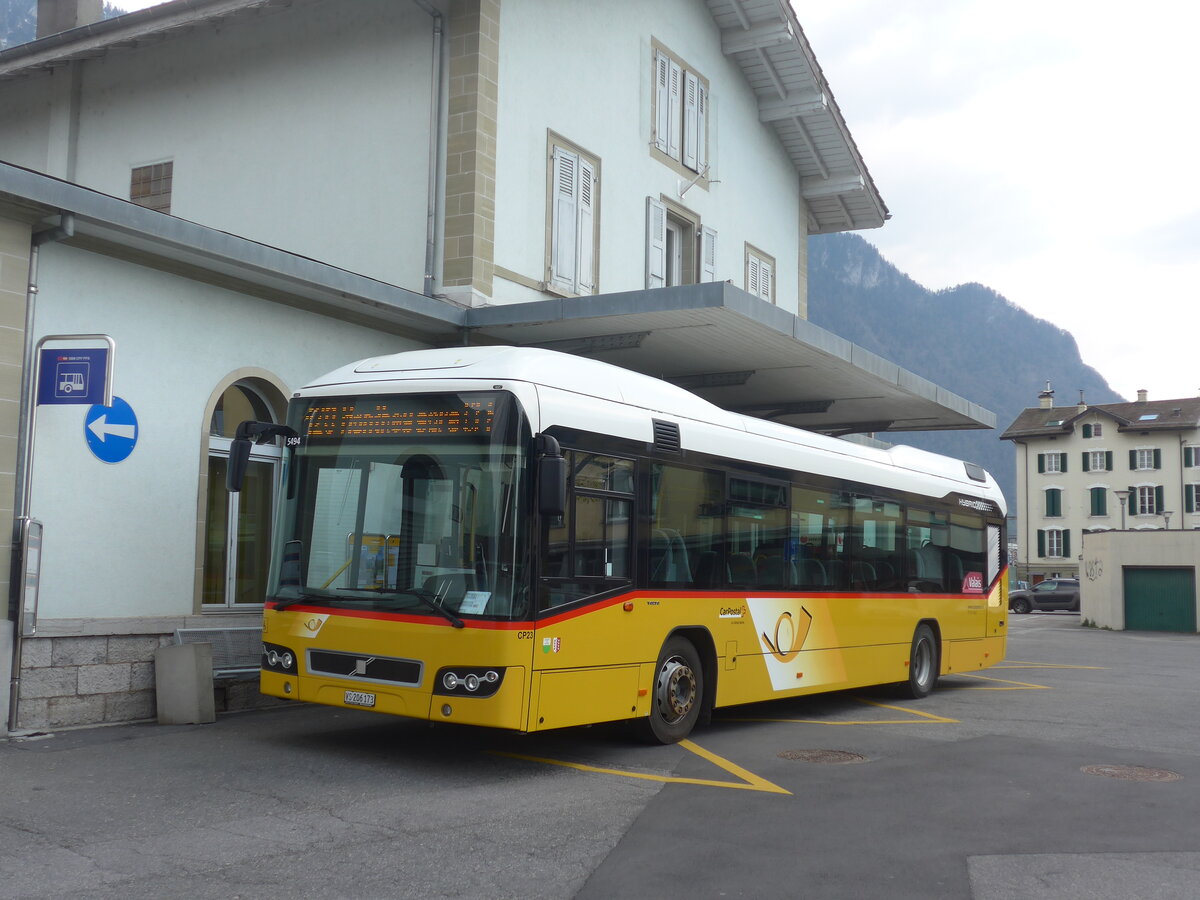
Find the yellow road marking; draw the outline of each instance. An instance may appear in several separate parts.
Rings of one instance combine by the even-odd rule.
[[[788,791],[700,747],[690,740],[679,741],[679,746],[701,757],[741,779],[741,783],[632,772],[558,760],[500,751],[491,751],[497,755],[528,761],[575,769],[579,771],[666,783],[687,784],[791,795]]]
[[[982,681],[992,682],[998,685],[1008,685],[1006,686],[962,686],[944,685],[939,689],[944,690],[988,690],[992,691],[1011,690],[1037,690],[1050,689],[1049,686],[996,678],[977,674],[960,672],[954,674],[959,677],[972,678]]]
[[[501,751],[491,751],[494,755],[574,769],[578,771],[665,783],[686,784],[791,795],[788,791],[701,747],[690,740],[682,740],[679,746],[739,778],[742,782],[732,782],[635,772]],[[824,719],[758,718],[738,718],[730,721],[767,722],[844,726],[934,724],[959,724],[959,720],[919,710],[882,703],[862,698],[853,698],[861,704],[901,712],[912,718],[836,721]],[[997,686],[956,687],[943,684],[941,689],[962,690],[1044,690],[1050,686],[996,678],[978,674],[959,672],[952,675],[993,683]],[[1012,661],[994,668],[1104,669],[1097,666],[1080,666]]]
[[[855,698],[857,702],[881,708],[895,710],[919,717],[925,718],[935,723],[939,723],[958,724],[958,720],[919,710],[880,703],[862,698]],[[897,724],[907,724],[906,720],[898,720]]]
[[[1107,667],[1043,663],[1029,662],[1009,661],[1004,664],[997,665],[993,668],[999,669],[1022,668],[1076,669],[1089,670],[1102,670]]]
[[[854,698],[857,702],[878,708],[898,711],[917,718],[858,720],[800,719],[792,718],[738,718],[731,721],[756,722],[773,722],[795,724],[808,724],[840,726],[930,724],[957,724],[958,720],[908,708],[881,703],[861,698]]]

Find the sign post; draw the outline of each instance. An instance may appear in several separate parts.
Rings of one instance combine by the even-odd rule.
[[[14,509],[17,527],[13,543],[20,557],[12,569],[13,578],[22,577],[14,636],[14,653],[19,657],[21,636],[35,633],[37,609],[36,599],[40,568],[43,526],[29,515],[38,406],[47,405],[108,405],[113,403],[112,386],[116,344],[111,336],[103,334],[44,335],[36,344],[31,362],[34,368],[33,378],[29,381],[25,400],[30,409]],[[103,347],[75,346],[47,348],[45,344],[75,344],[103,342]],[[15,724],[15,698],[10,709],[10,716]]]

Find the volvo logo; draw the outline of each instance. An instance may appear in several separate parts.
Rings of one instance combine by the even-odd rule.
[[[359,676],[365,676],[367,673],[367,668],[374,660],[374,658],[360,658],[355,660],[354,670],[352,674]]]

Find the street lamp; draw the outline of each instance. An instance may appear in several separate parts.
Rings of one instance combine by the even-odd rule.
[[[1170,518],[1173,514],[1173,511],[1165,510],[1161,513],[1164,519],[1164,529],[1169,531],[1169,522]]]
[[[1119,499],[1121,511],[1121,530],[1125,530],[1126,526],[1126,505],[1130,492],[1129,490],[1116,490],[1115,493]]]

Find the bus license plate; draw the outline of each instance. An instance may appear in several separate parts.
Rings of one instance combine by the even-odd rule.
[[[372,693],[346,690],[344,696],[344,702],[348,705],[352,705],[364,707],[374,707],[376,698],[376,695]]]

